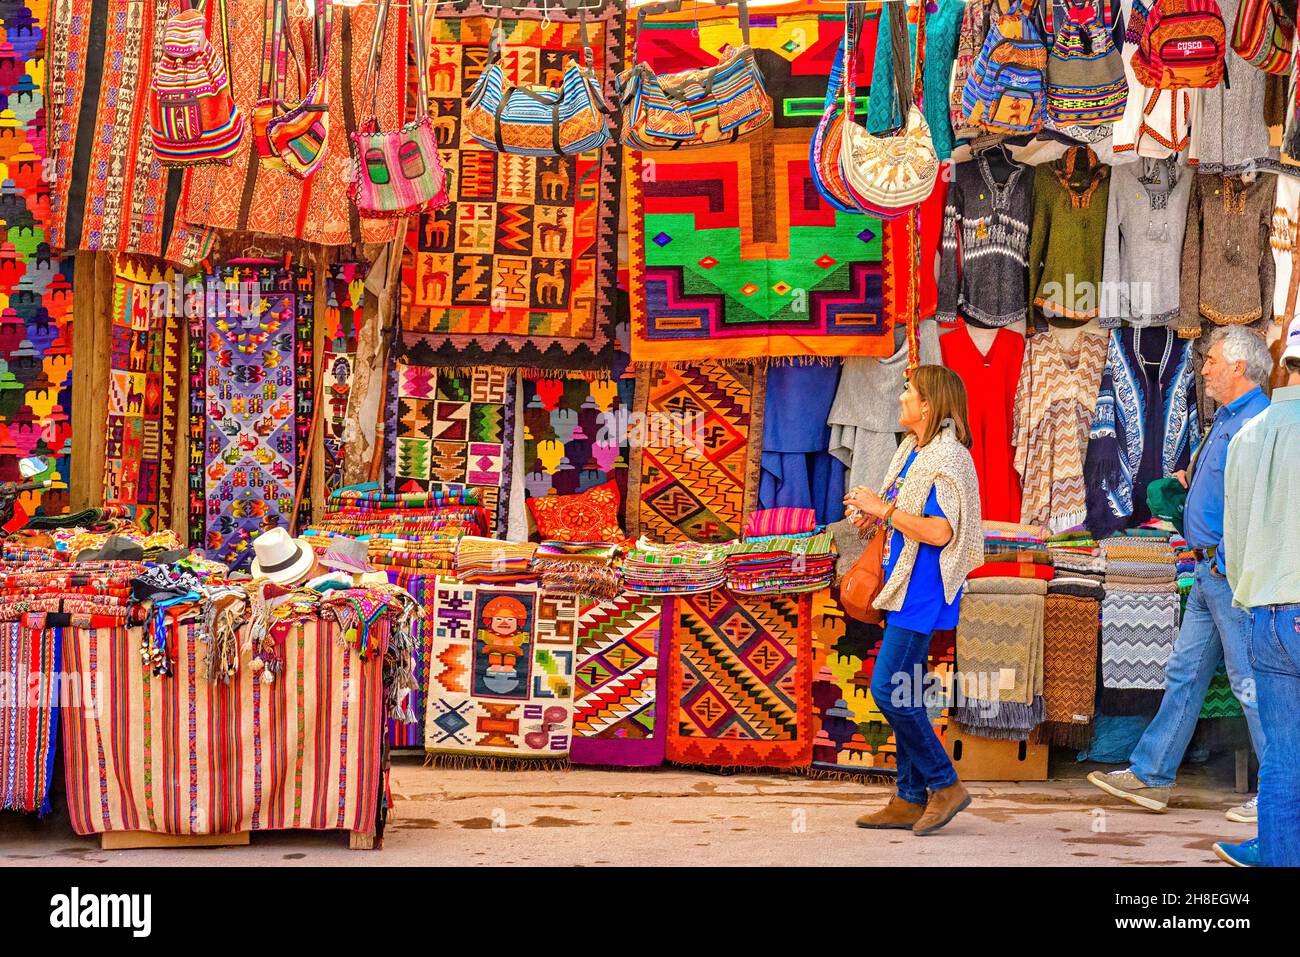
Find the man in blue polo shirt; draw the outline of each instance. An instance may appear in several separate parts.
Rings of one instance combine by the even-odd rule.
[[[1202,372],[1207,394],[1221,406],[1190,467],[1190,480],[1182,472],[1175,476],[1189,486],[1184,510],[1184,536],[1196,554],[1195,583],[1189,595],[1179,634],[1166,667],[1166,686],[1160,709],[1133,750],[1130,768],[1106,773],[1094,772],[1087,779],[1106,792],[1149,810],[1164,812],[1179,767],[1196,726],[1207,689],[1220,663],[1225,663],[1231,686],[1244,709],[1256,755],[1262,755],[1264,743],[1254,693],[1252,668],[1248,656],[1251,616],[1233,605],[1233,595],[1226,576],[1222,544],[1224,521],[1224,474],[1229,442],[1245,424],[1268,407],[1269,400],[1262,390],[1273,365],[1264,338],[1243,327],[1223,327],[1211,334]],[[1244,823],[1256,822],[1256,801],[1228,810],[1228,820]]]

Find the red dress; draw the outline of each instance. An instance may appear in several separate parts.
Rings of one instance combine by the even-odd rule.
[[[999,329],[987,354],[982,354],[970,336],[965,323],[960,323],[940,337],[940,348],[944,365],[957,373],[965,384],[973,443],[971,450],[978,476],[983,519],[995,521],[1019,522],[1021,513],[1021,490],[1019,476],[1014,467],[1013,424],[1014,401],[1024,353],[1023,335],[1008,329]]]

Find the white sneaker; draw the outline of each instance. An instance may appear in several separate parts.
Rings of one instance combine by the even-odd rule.
[[[1257,806],[1259,801],[1257,795],[1244,804],[1229,809],[1225,815],[1228,820],[1235,823],[1250,824],[1256,824],[1258,820]]]

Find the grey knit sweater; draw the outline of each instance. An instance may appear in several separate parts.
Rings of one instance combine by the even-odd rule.
[[[1003,327],[1026,318],[1028,305],[1027,252],[1032,205],[1033,170],[1016,162],[996,176],[985,154],[956,166],[946,201],[943,227],[936,318],[941,322],[953,322],[959,313],[980,326]]]
[[[1165,159],[1140,158],[1134,163],[1113,167],[1108,201],[1103,268],[1103,289],[1100,298],[1100,326],[1114,328],[1126,323],[1137,327],[1166,325],[1178,316],[1180,286],[1171,279],[1179,274],[1188,204],[1195,175],[1172,157]]]

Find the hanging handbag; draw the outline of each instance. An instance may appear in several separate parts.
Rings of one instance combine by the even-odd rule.
[[[333,30],[334,0],[317,0],[317,10],[313,26],[316,52],[312,65],[315,71],[302,101],[269,121],[266,126],[266,136],[271,149],[289,171],[300,178],[308,178],[317,169],[324,157],[330,126],[328,97],[329,51]]]
[[[937,180],[939,163],[927,123],[920,108],[925,44],[925,17],[922,3],[918,24],[916,64],[910,86],[907,75],[911,60],[905,13],[892,9],[901,4],[885,3],[879,16],[888,17],[897,105],[904,124],[901,131],[876,137],[853,120],[855,90],[845,83],[845,120],[842,128],[843,144],[840,160],[846,184],[859,205],[870,215],[889,220],[903,214],[929,197]]]
[[[883,622],[884,614],[872,605],[882,589],[884,582],[883,560],[885,539],[888,530],[877,520],[870,530],[863,551],[840,582],[840,602],[846,614],[856,620],[877,625]]]
[[[353,164],[350,192],[359,210],[365,216],[388,218],[413,215],[448,205],[447,177],[441,161],[428,107],[427,70],[419,67],[415,119],[395,130],[380,131],[377,120],[378,90],[381,73],[381,54],[391,0],[380,0],[376,28],[371,47],[366,83],[361,102],[371,102],[371,114],[351,135]],[[422,0],[409,0],[414,62],[421,65],[428,63]]]
[[[267,134],[269,123],[289,110],[285,98],[288,60],[292,59],[296,71],[297,90],[300,94],[307,85],[301,63],[289,39],[288,0],[264,0],[264,32],[259,95],[252,112],[252,124],[254,155],[260,164],[271,168],[284,169],[285,165],[272,147]]]
[[[1071,2],[1066,19],[1048,52],[1046,106],[1047,119],[1056,126],[1095,127],[1116,122],[1124,115],[1128,94],[1128,86],[1121,54],[1115,47],[1101,5],[1090,1],[1078,4]]]
[[[464,103],[463,126],[478,145],[493,151],[532,156],[572,156],[600,148],[611,140],[607,117],[612,113],[593,68],[593,56],[587,32],[586,14],[582,12],[581,17],[582,61],[572,60],[566,66],[559,89],[541,86],[529,87],[507,84],[501,62],[504,34],[501,18],[498,14],[489,48],[489,62]]]
[[[773,104],[766,92],[750,41],[749,18],[746,0],[738,0],[742,47],[724,49],[722,58],[715,67],[657,76],[648,64],[637,62],[635,41],[632,56],[635,65],[620,77],[619,84],[623,114],[622,143],[638,150],[673,150],[729,143],[772,122]],[[638,11],[636,36],[638,41],[647,16],[680,11],[681,0],[668,0],[664,3],[643,5]],[[732,0],[712,0],[724,8]]]
[[[1296,27],[1293,4],[1289,13],[1278,0],[1242,0],[1237,10],[1230,41],[1231,48],[1246,61],[1269,74],[1283,75],[1288,72],[1295,50]]]
[[[162,41],[162,53],[155,67],[150,85],[149,116],[153,145],[160,164],[165,167],[183,167],[207,165],[228,165],[241,143],[244,129],[244,118],[234,103],[227,66],[224,7],[218,7],[214,18],[221,38],[219,46],[208,39],[203,11],[205,0],[201,0],[194,8],[183,10],[166,21]]]
[[[854,40],[857,34],[857,5],[851,5],[846,12],[846,28],[830,70],[822,115],[810,145],[810,163],[811,179],[823,199],[836,210],[861,214],[863,210],[857,203],[844,181],[840,158],[843,143],[842,130],[844,115],[839,99],[845,85],[855,88],[856,74],[856,52]]]

